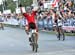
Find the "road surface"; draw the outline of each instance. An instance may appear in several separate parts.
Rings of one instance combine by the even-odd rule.
[[[24,30],[23,29],[15,28],[5,27],[5,30],[0,30],[0,55],[75,55],[75,36],[66,36],[66,40],[64,41],[60,40],[62,41],[58,41],[56,37],[56,35],[52,35],[45,32],[39,32],[39,39],[38,44],[39,42],[39,48],[37,53],[35,53],[31,51],[31,46],[30,48],[28,38]]]

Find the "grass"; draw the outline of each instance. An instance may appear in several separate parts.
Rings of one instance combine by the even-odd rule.
[[[66,36],[75,36],[75,33],[65,33]]]
[[[75,33],[65,33],[66,36],[75,36]],[[53,31],[51,31],[49,32],[46,33],[53,34],[57,34]]]
[[[4,24],[4,27],[9,27],[18,28],[20,26],[16,25]]]

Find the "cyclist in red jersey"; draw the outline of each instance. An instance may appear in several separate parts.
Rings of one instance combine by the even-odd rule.
[[[37,42],[38,40],[38,30],[36,24],[36,18],[35,20],[36,13],[38,9],[39,8],[35,8],[31,10],[31,8],[29,8],[26,10],[28,11],[23,13],[22,7],[20,7],[21,11],[22,12],[24,17],[27,19],[28,25],[25,26],[25,30],[28,36],[29,36],[29,40],[31,43],[31,35],[30,37],[29,32],[30,28],[35,29],[36,29],[37,33],[36,31],[37,37]]]

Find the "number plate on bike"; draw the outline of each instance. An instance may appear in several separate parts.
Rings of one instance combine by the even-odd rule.
[[[36,30],[32,30],[32,33],[36,32]]]

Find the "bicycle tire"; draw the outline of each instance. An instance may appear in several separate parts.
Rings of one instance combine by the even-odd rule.
[[[34,39],[33,35],[31,36],[32,42],[32,50],[33,52],[35,48],[34,45]]]
[[[58,39],[59,41],[61,36],[59,32],[58,34]]]
[[[61,36],[61,35],[59,31],[59,27],[57,27],[57,33],[58,31],[57,37],[59,41]]]
[[[33,46],[34,44],[34,51],[37,52],[37,48],[36,37],[36,33],[33,33],[34,42]]]
[[[62,32],[63,38],[63,42],[65,40],[65,36],[64,32]]]
[[[36,50],[35,49],[34,43],[32,46],[32,51]]]
[[[35,52],[37,52],[38,48],[37,44],[36,47]]]
[[[64,31],[61,27],[62,33],[62,40],[64,41],[65,40],[65,36]]]

